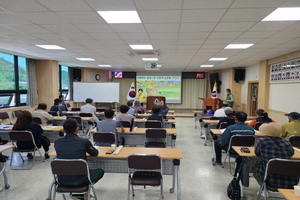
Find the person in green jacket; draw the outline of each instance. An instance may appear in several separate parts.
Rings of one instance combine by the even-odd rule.
[[[226,90],[227,96],[226,97],[226,101],[228,104],[228,106],[233,107],[234,100],[234,96],[232,94],[230,89],[228,87]]]
[[[284,115],[288,116],[288,120],[289,122],[282,125],[282,132],[281,137],[285,139],[285,140],[289,140],[289,137],[293,135],[300,135],[300,114],[297,112],[293,112]]]

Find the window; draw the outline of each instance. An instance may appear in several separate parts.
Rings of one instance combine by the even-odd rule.
[[[26,58],[19,57],[17,56],[0,53],[0,108],[2,107],[17,106],[26,105],[27,95],[27,83],[26,62]]]
[[[65,66],[59,65],[59,75],[60,79],[59,84],[59,89],[60,95],[64,95],[65,99],[66,100],[70,100],[70,95],[69,88],[70,90],[69,83],[69,67]]]

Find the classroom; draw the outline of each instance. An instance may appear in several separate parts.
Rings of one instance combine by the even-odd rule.
[[[141,88],[147,99],[142,102],[145,110],[150,112],[156,102],[161,101],[167,105],[169,110],[165,123],[166,129],[175,129],[176,133],[167,135],[167,149],[178,149],[181,155],[179,169],[170,176],[163,175],[163,191],[164,199],[205,199],[218,200],[229,199],[227,195],[227,187],[233,177],[229,170],[229,165],[234,169],[233,157],[231,163],[224,162],[224,168],[213,163],[215,141],[210,138],[210,131],[215,130],[214,123],[204,126],[204,112],[213,108],[218,109],[228,100],[228,88],[234,100],[232,105],[228,105],[236,112],[245,112],[251,120],[257,117],[257,110],[263,109],[267,116],[281,126],[287,123],[291,112],[300,112],[299,98],[300,74],[300,0],[224,0],[220,1],[216,0],[83,0],[79,1],[69,0],[0,0],[0,113],[7,113],[9,117],[2,120],[2,125],[13,125],[17,119],[16,113],[20,110],[26,110],[33,114],[40,103],[45,103],[47,113],[54,104],[54,100],[63,94],[69,110],[86,105],[86,98],[92,98],[100,121],[104,119],[103,109],[112,109],[119,115],[121,105],[126,105],[128,100],[137,98]],[[10,159],[0,164],[5,170],[10,187],[5,189],[5,178],[0,170],[0,199],[6,200],[23,199],[47,199],[49,187],[53,180],[50,163],[55,157],[51,152],[55,151],[54,141],[62,136],[57,135],[50,139],[50,158],[43,162],[37,158],[31,170],[13,170],[10,166],[10,161],[22,164],[17,154],[12,158],[11,149],[1,152]],[[127,199],[128,183],[128,173],[107,173],[94,185],[98,199]],[[147,200],[160,199],[160,187],[135,187],[136,196],[129,199]],[[251,172],[248,186],[243,187],[243,199],[249,200],[256,199],[260,187]],[[132,133],[125,134],[125,148],[133,147],[140,148],[144,147],[144,136],[131,142]],[[143,128],[148,114],[135,118],[138,128]],[[7,130],[0,130],[1,139],[9,139]],[[283,196],[279,193],[269,193],[270,198]],[[65,118],[56,120],[57,126],[62,126]],[[53,131],[49,129],[44,132],[49,138]],[[57,194],[55,199],[63,199],[62,194]],[[25,155],[24,165],[30,164]],[[171,187],[177,174],[175,188]],[[92,143],[92,130],[89,134]],[[227,155],[223,152],[223,159]]]

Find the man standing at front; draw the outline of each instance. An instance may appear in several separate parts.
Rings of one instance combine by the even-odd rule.
[[[232,94],[230,89],[228,87],[226,90],[227,95],[226,96],[226,100],[225,101],[227,102],[228,106],[232,107],[233,109],[234,98],[233,94]]]
[[[93,99],[89,98],[87,98],[86,101],[86,105],[82,106],[80,109],[81,112],[84,113],[91,113],[93,115],[94,121],[94,122],[98,122],[99,120],[96,115],[96,107],[92,105]]]
[[[214,146],[215,148],[216,162],[218,165],[222,165],[221,158],[222,160],[222,149],[226,151],[228,150],[230,140],[233,135],[254,135],[254,131],[253,127],[251,127],[245,124],[244,122],[245,122],[247,118],[247,114],[244,112],[240,112],[237,112],[235,116],[236,118],[236,124],[232,125],[227,127],[224,132],[221,136],[221,140],[216,140]]]
[[[77,122],[73,119],[69,119],[64,122],[63,127],[66,134],[65,137],[56,140],[54,145],[57,155],[57,159],[82,159],[87,160],[86,153],[90,154],[92,156],[98,156],[98,150],[94,148],[90,141],[86,139],[78,137],[78,126]],[[60,176],[58,179],[60,184],[64,186],[77,186],[90,184],[86,176]],[[95,183],[103,177],[104,172],[101,168],[99,169],[90,169],[90,178],[93,183]]]

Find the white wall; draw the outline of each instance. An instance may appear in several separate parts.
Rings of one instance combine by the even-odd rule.
[[[251,81],[258,81],[259,79],[259,64],[254,64],[256,65],[252,65],[245,68],[246,70],[245,75],[245,79],[242,85],[241,98],[241,104],[247,104],[248,85],[248,82]]]

